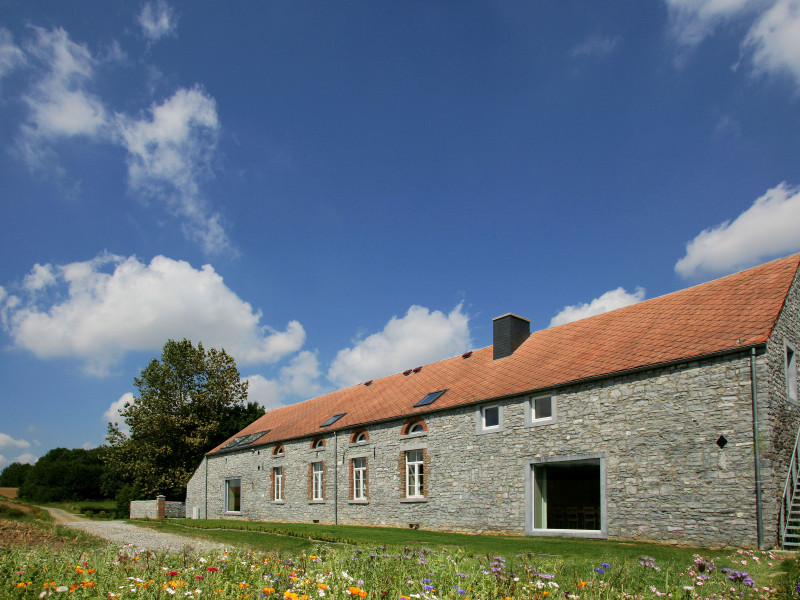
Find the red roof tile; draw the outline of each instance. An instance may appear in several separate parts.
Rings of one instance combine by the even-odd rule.
[[[710,282],[593,317],[535,332],[509,357],[493,361],[491,346],[475,351],[467,358],[459,356],[426,366],[418,372],[407,375],[400,373],[375,380],[368,386],[361,384],[296,404],[272,410],[233,437],[269,430],[268,434],[257,440],[259,444],[313,435],[333,430],[349,429],[358,425],[552,387],[638,368],[727,351],[765,342],[771,333],[797,271],[800,258],[797,254]],[[449,389],[430,406],[414,408],[414,404],[430,392]],[[321,429],[320,424],[336,413],[347,413],[332,427]]]

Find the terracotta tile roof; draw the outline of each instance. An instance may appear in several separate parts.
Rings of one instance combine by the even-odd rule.
[[[535,332],[509,357],[493,361],[491,346],[474,351],[467,359],[459,356],[428,365],[408,375],[401,373],[374,380],[369,386],[361,384],[299,403],[270,411],[233,437],[270,430],[254,443],[261,444],[324,433],[332,430],[351,429],[358,425],[552,387],[638,368],[731,350],[765,342],[770,335],[798,269],[799,253],[736,274],[590,318]],[[449,390],[428,407],[413,408],[414,404],[430,392],[443,389]],[[331,427],[319,428],[324,421],[337,413],[347,413]]]

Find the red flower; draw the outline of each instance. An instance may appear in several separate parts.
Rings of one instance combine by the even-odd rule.
[[[218,567],[208,567],[207,570],[211,572],[213,572],[218,571]]]
[[[178,574],[178,572],[176,571],[169,571],[168,574],[170,576],[177,576]]]

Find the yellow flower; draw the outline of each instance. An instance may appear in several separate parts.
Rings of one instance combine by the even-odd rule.
[[[327,590],[328,586],[324,583],[318,583],[317,586],[318,588],[323,590]]]

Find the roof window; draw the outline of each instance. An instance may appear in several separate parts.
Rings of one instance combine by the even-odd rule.
[[[347,413],[341,413],[333,416],[328,419],[323,423],[319,426],[322,427],[326,427],[331,425],[337,421]]]
[[[446,389],[444,390],[436,391],[428,394],[414,405],[414,407],[419,407],[426,406],[431,404],[435,401],[448,390]]]
[[[268,430],[259,432],[237,437],[230,441],[221,448],[221,450],[229,450],[246,446],[251,444],[270,431]]]

